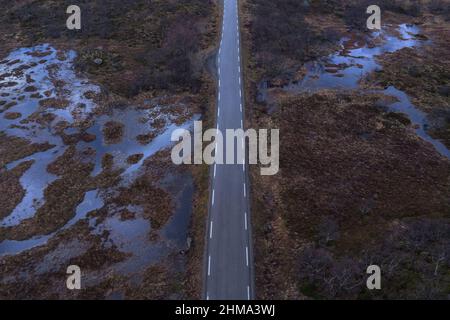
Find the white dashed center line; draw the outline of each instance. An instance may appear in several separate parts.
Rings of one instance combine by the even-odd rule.
[[[245,212],[245,216],[244,220],[245,230],[249,229],[248,228],[247,223],[247,212]]]
[[[242,85],[244,80],[241,76],[240,38],[239,13],[237,0],[236,3],[236,12],[232,7],[232,5],[225,1],[223,15],[222,32],[220,40],[220,46],[218,50],[218,94],[217,121],[216,130],[219,135],[219,121],[221,114],[221,105],[223,101],[227,101],[230,97],[227,95],[221,95],[222,87],[222,79],[228,84],[228,78],[230,74],[230,70],[226,69],[222,73],[221,65],[221,54],[228,54],[226,48],[222,49],[225,39],[231,47],[237,44],[237,54],[239,93],[240,100],[239,105],[241,114],[240,125],[244,130],[243,121],[243,102],[242,104],[243,92]],[[216,228],[213,229],[214,225],[212,217],[210,217],[209,239],[220,238],[222,232],[220,223],[216,219]],[[221,206],[215,207],[215,190],[216,174],[220,178],[223,170],[217,171],[217,164],[214,164],[213,175],[213,182],[211,198],[212,207],[216,210]],[[234,34],[232,26],[233,20],[225,31],[225,22],[228,17],[228,10],[231,16],[236,14],[236,39],[232,39]],[[247,268],[250,268],[250,261],[248,240],[240,245],[245,246],[245,260]],[[212,257],[211,253],[215,254],[215,252],[208,251],[208,261],[207,272],[208,278],[211,277],[211,263]],[[242,138],[242,148],[244,152],[242,163],[242,170],[245,175],[245,165],[246,161],[245,152],[245,138]],[[242,208],[244,215],[244,226],[246,232],[249,226],[248,218],[246,209]],[[210,294],[215,294],[207,288],[206,293],[206,300],[210,300]],[[243,190],[244,199],[246,197],[246,184],[244,175]],[[247,297],[250,301],[250,283],[247,284]],[[228,115],[231,110],[227,108],[222,114]],[[222,123],[224,131],[227,127],[227,124]],[[233,82],[235,82],[235,75],[233,75]],[[215,152],[217,155],[217,141]],[[236,57],[233,52],[232,59]],[[235,73],[236,68],[231,71]],[[235,104],[231,107],[236,108]],[[218,196],[222,195],[219,191]],[[228,58],[228,56],[224,56],[223,58]],[[229,90],[228,85],[226,90]],[[235,91],[237,88],[233,88]]]
[[[249,260],[248,251],[248,247],[246,247],[246,262],[247,268],[249,265]]]

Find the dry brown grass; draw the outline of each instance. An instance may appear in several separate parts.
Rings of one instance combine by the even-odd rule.
[[[268,104],[272,104],[274,112],[269,114],[267,105],[255,102],[256,88],[263,74],[254,43],[252,24],[253,7],[248,5],[255,1],[244,1],[240,8],[243,13],[243,36],[245,72],[247,128],[280,128],[281,170],[277,176],[261,177],[258,168],[251,168],[252,212],[257,297],[264,299],[344,298],[385,298],[444,297],[448,292],[444,284],[449,278],[448,264],[440,269],[438,286],[431,275],[433,253],[437,243],[446,245],[448,238],[443,236],[421,246],[418,252],[411,248],[411,238],[405,235],[428,234],[438,224],[444,229],[450,226],[450,209],[448,201],[450,186],[450,164],[429,145],[415,135],[408,121],[403,116],[386,112],[377,101],[379,97],[354,93],[339,93],[328,91],[312,95],[289,95],[278,89],[269,90]],[[408,70],[409,57],[419,65],[429,69],[430,82],[423,84],[420,77],[404,83],[406,91],[409,85],[419,96],[429,86],[435,87],[446,68],[422,64],[429,63],[420,52],[407,50],[398,54],[405,65],[386,65],[386,73],[394,75],[392,79],[400,80],[399,75]],[[388,272],[383,293],[378,295],[367,294],[361,284],[368,258],[379,262]],[[319,21],[339,32],[340,24],[327,24],[326,13],[315,18],[313,13],[305,18],[311,26],[321,27]],[[323,235],[330,231],[330,225],[337,230],[330,240],[324,240]],[[283,85],[283,80],[268,77],[272,84]],[[288,61],[283,60],[284,72],[292,69]],[[411,17],[402,16],[401,22],[414,22]],[[430,29],[429,37],[438,35],[441,31]],[[298,74],[291,77],[303,77],[300,65]],[[436,56],[445,54],[448,50],[443,49]],[[416,53],[424,60],[415,61]],[[400,17],[397,13],[391,13],[392,17]],[[423,25],[425,31],[431,26]],[[417,261],[411,268],[411,261]]]

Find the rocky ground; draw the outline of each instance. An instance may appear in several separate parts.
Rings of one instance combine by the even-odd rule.
[[[209,119],[209,111],[214,105],[214,84],[207,64],[215,51],[220,9],[215,1],[81,1],[82,27],[81,31],[70,31],[65,28],[67,1],[3,1],[4,11],[0,19],[2,47],[0,53],[0,190],[2,207],[0,213],[0,297],[4,299],[66,298],[111,299],[172,299],[199,298],[201,293],[201,260],[203,252],[203,229],[206,212],[207,167],[183,168],[174,166],[170,160],[170,133],[177,127],[189,128],[194,119]],[[66,287],[66,268],[73,264],[80,266],[82,273],[82,291],[69,291]]]
[[[425,112],[424,132],[448,146],[448,113],[450,106],[446,91],[449,84],[448,67],[449,48],[446,40],[449,27],[448,13],[424,5],[418,10],[398,0],[384,12],[385,31],[404,23],[420,26],[421,33],[413,36],[422,44],[375,57],[379,68],[361,77],[357,87],[337,89],[322,87],[317,90],[295,91],[286,89],[293,83],[301,83],[308,74],[307,64],[342,49],[343,56],[366,41],[367,31],[358,28],[357,19],[351,19],[359,7],[340,1],[310,1],[311,6],[298,16],[296,35],[286,33],[272,39],[270,18],[262,15],[265,9],[261,0],[248,0],[242,5],[245,49],[247,98],[247,128],[280,128],[280,173],[273,177],[261,177],[256,167],[251,171],[256,283],[258,299],[409,299],[422,298],[448,299],[450,292],[450,160],[417,134],[418,126],[406,114],[396,112],[390,107],[396,98],[382,94],[385,88],[392,86],[406,93],[419,111]],[[380,265],[382,272],[382,291],[369,291],[366,287],[366,267],[372,264]],[[270,10],[274,20],[298,9],[291,1],[279,1]],[[293,37],[304,37],[309,34],[323,34],[322,41],[315,37],[304,48],[301,41],[291,43],[292,48],[284,46],[274,47],[274,43]],[[345,79],[348,66],[327,64],[324,73]],[[341,11],[327,10],[327,4],[340,5]],[[341,49],[339,39],[344,36],[350,39]],[[266,47],[258,46],[259,41],[268,42]],[[283,23],[274,28],[283,29]],[[369,46],[381,45],[369,42]]]

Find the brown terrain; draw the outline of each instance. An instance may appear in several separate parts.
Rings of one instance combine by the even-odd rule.
[[[65,28],[66,10],[71,1],[0,0],[4,10],[0,20],[0,220],[0,299],[196,299],[201,297],[204,234],[208,199],[208,166],[176,167],[170,160],[170,131],[177,127],[189,128],[194,119],[202,118],[205,128],[214,121],[215,85],[211,71],[220,31],[220,2],[211,0],[161,1],[78,1],[83,13],[81,31],[70,31]],[[450,295],[450,161],[441,150],[450,148],[450,83],[449,62],[450,7],[447,0],[381,0],[384,36],[393,36],[393,42],[404,46],[375,56],[376,67],[364,73],[366,66],[356,62],[353,67],[360,73],[357,83],[341,88],[326,87],[308,88],[303,81],[330,77],[347,85],[355,74],[348,74],[349,64],[326,61],[329,54],[347,61],[354,49],[382,47],[385,38],[372,36],[365,28],[365,9],[374,1],[345,0],[276,1],[242,0],[241,5],[245,71],[247,128],[280,128],[280,172],[275,176],[261,176],[258,167],[251,167],[253,229],[257,299],[447,299]],[[378,264],[382,271],[382,290],[370,291],[366,288],[366,266]],[[67,266],[75,264],[82,269],[82,291],[66,289]],[[393,87],[408,97],[415,115],[425,115],[418,121],[391,106],[405,102],[385,90]],[[310,70],[318,65],[325,69],[318,75]]]
[[[0,299],[195,299],[200,298],[204,233],[207,206],[208,166],[177,168],[170,160],[170,129],[179,126],[189,128],[194,118],[211,121],[210,110],[214,107],[215,85],[210,70],[210,61],[216,52],[220,13],[219,4],[212,0],[162,1],[77,1],[82,11],[82,30],[70,31],[65,26],[68,1],[2,1],[0,67],[0,218],[4,219],[0,227]],[[79,265],[82,271],[82,290],[69,291],[66,287],[68,265]]]
[[[339,65],[324,58],[339,51],[337,57],[346,59],[351,52],[367,44],[369,49],[382,45],[384,40],[376,37],[368,38],[370,31],[365,29],[365,8],[373,2],[312,0],[307,2],[247,0],[242,3],[246,74],[247,128],[280,128],[280,173],[275,176],[260,176],[258,168],[251,168],[252,202],[257,299],[447,299],[450,295],[450,160],[417,133],[421,126],[404,113],[392,109],[391,105],[399,100],[381,91],[391,86],[405,93],[417,111],[426,113],[423,128],[427,134],[449,149],[450,111],[450,89],[449,56],[450,13],[447,1],[379,1],[385,33],[397,37],[396,44],[404,41],[396,30],[400,24],[418,26],[419,33],[407,33],[415,45],[375,56],[377,68],[364,75],[364,66],[359,65],[361,76],[355,87],[347,86],[340,89],[324,86],[309,90],[304,81],[311,72],[308,63],[315,61],[324,65],[324,71],[311,77],[311,82],[324,79],[349,80],[348,65]],[[374,263],[382,269],[382,289],[371,291],[366,288],[366,268]],[[296,88],[296,83],[303,84],[304,88]]]

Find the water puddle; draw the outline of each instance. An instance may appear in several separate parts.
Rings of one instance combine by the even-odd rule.
[[[427,133],[426,128],[428,125],[427,114],[421,111],[412,104],[407,94],[399,90],[394,87],[390,86],[382,92],[388,96],[394,96],[399,100],[390,105],[389,106],[389,110],[406,114],[412,123],[415,128],[416,134],[424,140],[432,144],[434,147],[440,154],[450,160],[450,151],[442,142],[438,140],[433,138]]]
[[[427,42],[422,40],[417,39],[416,35],[420,33],[420,29],[413,25],[403,24],[399,26],[397,31],[398,35],[391,35],[384,32],[376,32],[371,35],[371,39],[373,43],[379,43],[379,45],[358,47],[353,43],[349,43],[349,39],[345,38],[341,40],[342,50],[321,60],[310,62],[305,65],[307,71],[305,77],[300,81],[294,81],[287,85],[283,89],[289,92],[312,92],[323,89],[358,89],[361,80],[370,73],[382,69],[381,65],[376,62],[377,56],[387,53],[392,53],[402,49],[421,45]],[[397,98],[398,101],[389,105],[390,111],[400,112],[406,114],[414,125],[416,134],[426,141],[430,142],[440,154],[450,159],[450,152],[443,143],[436,139],[434,139],[426,132],[427,122],[427,114],[421,111],[411,103],[409,97],[403,92],[391,86],[382,91],[376,92]],[[348,45],[352,47],[351,49],[347,48]]]
[[[0,99],[3,104],[0,115],[0,130],[11,136],[23,138],[33,143],[49,143],[56,146],[44,152],[36,153],[26,158],[7,164],[7,170],[12,169],[23,161],[34,160],[33,165],[21,177],[20,182],[25,191],[25,195],[21,202],[12,213],[1,221],[0,225],[4,227],[16,226],[25,219],[33,217],[36,211],[44,202],[44,191],[49,184],[58,178],[47,171],[47,166],[64,153],[66,147],[59,136],[55,134],[54,125],[62,120],[72,124],[77,120],[81,120],[92,112],[95,104],[84,96],[89,92],[100,93],[99,87],[88,83],[86,79],[78,77],[73,70],[73,62],[76,57],[75,51],[60,52],[46,43],[30,48],[21,48],[10,53],[0,64]],[[58,103],[64,103],[64,112],[60,109]],[[50,122],[35,121],[47,117]],[[13,113],[13,118],[9,117]]]
[[[172,146],[171,135],[174,130],[180,128],[189,129],[200,116],[195,115],[180,125],[175,124],[177,117],[157,107],[150,109],[142,109],[132,106],[111,109],[108,114],[96,115],[97,105],[90,97],[100,92],[100,88],[75,73],[73,66],[76,55],[73,51],[62,52],[47,44],[28,48],[22,48],[14,51],[0,63],[0,130],[10,136],[23,138],[32,143],[49,143],[55,146],[47,151],[38,152],[19,160],[7,164],[6,169],[11,170],[23,161],[34,160],[33,165],[20,177],[20,182],[25,191],[23,199],[9,215],[0,221],[0,227],[11,227],[19,225],[22,221],[33,217],[38,209],[45,203],[44,194],[46,187],[59,177],[47,172],[47,167],[67,150],[62,134],[66,137],[88,134],[90,139],[78,139],[75,145],[80,154],[87,149],[94,150],[93,154],[85,156],[84,161],[95,163],[95,167],[91,175],[95,177],[102,171],[102,159],[107,154],[113,155],[114,168],[123,169],[121,186],[125,186],[132,182],[139,174],[144,161],[159,151]],[[130,273],[167,254],[174,247],[164,242],[149,243],[150,222],[142,217],[141,208],[129,208],[136,213],[136,219],[122,221],[114,212],[101,223],[93,225],[92,218],[90,224],[95,234],[100,234],[105,230],[109,230],[109,240],[125,252],[132,253],[132,259],[117,268]],[[45,244],[58,233],[71,227],[79,221],[87,218],[87,213],[105,207],[105,202],[101,195],[115,191],[114,187],[103,190],[92,190],[85,193],[83,201],[77,206],[73,218],[62,228],[48,235],[40,235],[23,241],[7,240],[0,243],[0,255],[13,255]],[[167,239],[175,238],[174,243],[181,246],[182,238],[187,232],[190,213],[181,214],[179,208],[170,220],[178,226],[167,233]],[[105,136],[105,127],[110,123],[120,124],[123,129],[117,141],[109,141]],[[138,136],[151,136],[147,142],[138,141]],[[183,201],[192,202],[192,194],[183,196]],[[134,161],[128,161],[130,156],[141,155]],[[84,128],[85,120],[89,120],[90,128]],[[56,129],[63,122],[65,130]],[[153,125],[157,119],[159,125]]]
[[[0,131],[5,131],[8,135],[22,137],[34,142],[43,142],[52,140],[53,132],[52,128],[57,122],[65,120],[69,123],[82,120],[90,115],[96,106],[94,102],[86,97],[100,92],[100,88],[90,83],[84,78],[77,75],[73,69],[73,64],[77,54],[73,51],[59,51],[48,44],[44,44],[29,48],[20,48],[10,53],[0,64],[0,99],[3,105],[0,110]],[[41,115],[51,115],[51,123],[46,125],[33,121],[26,120],[36,112]],[[12,120],[7,114],[18,114]]]
[[[168,147],[172,144],[171,139],[171,135],[173,131],[179,128],[188,129],[194,121],[198,119],[200,115],[196,115],[191,119],[180,126],[171,123],[166,119],[169,124],[161,129],[152,128],[148,121],[150,115],[148,110],[132,109],[128,110],[113,110],[111,115],[103,115],[97,118],[94,123],[86,132],[98,138],[91,142],[79,142],[77,146],[80,151],[89,147],[95,150],[94,162],[95,167],[91,175],[96,176],[102,171],[102,159],[105,154],[114,155],[114,168],[125,168],[124,176],[129,175],[138,170],[144,161],[155,153]],[[122,135],[117,143],[109,143],[103,139],[103,130],[106,124],[111,122],[118,123],[124,126]],[[145,145],[138,141],[138,136],[148,134],[154,134],[155,137],[149,144]],[[141,154],[140,160],[133,164],[127,163],[127,159],[131,156]]]
[[[88,213],[95,210],[102,208],[104,204],[98,190],[94,190],[86,193],[83,200],[76,209],[76,213],[74,217],[66,223],[64,227],[59,230],[48,235],[44,235],[33,237],[33,238],[21,241],[11,240],[6,240],[0,243],[0,256],[8,254],[16,254],[21,252],[38,246],[45,245],[48,241],[50,239],[58,233],[64,230],[68,229],[79,221],[85,219]]]
[[[191,221],[193,197],[194,190],[192,178],[187,175],[181,176],[168,175],[162,183],[165,188],[170,192],[173,192],[179,194],[177,201],[175,212],[165,227],[164,225],[160,235],[172,243],[170,244],[180,250],[188,250],[190,246],[188,234],[189,226]]]
[[[48,185],[58,178],[54,175],[47,172],[47,166],[64,153],[65,148],[53,148],[43,152],[37,153],[25,158],[11,163],[6,166],[9,171],[24,161],[33,160],[36,162],[20,177],[20,182],[25,191],[25,194],[22,200],[9,215],[2,220],[0,225],[4,227],[15,226],[25,219],[33,217],[37,209],[38,209],[44,204],[44,191]]]
[[[360,80],[369,73],[382,68],[376,61],[376,57],[385,53],[391,53],[404,48],[408,48],[419,45],[421,41],[416,39],[414,35],[419,34],[419,29],[415,26],[403,24],[398,28],[399,37],[390,35],[380,32],[372,34],[372,40],[379,39],[383,41],[381,45],[373,47],[366,46],[348,50],[346,47],[349,39],[345,38],[341,40],[342,50],[321,60],[310,62],[305,65],[307,72],[306,76],[300,81],[291,83],[283,88],[288,91],[313,91],[327,88],[330,89],[337,89],[341,88],[350,89],[354,89],[358,88]]]
[[[109,212],[113,214],[97,225],[95,218],[90,220],[90,225],[94,230],[94,234],[101,235],[106,231],[108,235],[104,244],[105,247],[116,246],[120,251],[131,254],[129,258],[114,265],[114,269],[121,273],[130,274],[134,274],[146,269],[147,267],[172,253],[176,253],[183,252],[188,249],[188,233],[192,212],[193,190],[193,183],[192,179],[189,175],[175,176],[169,173],[162,183],[163,187],[172,195],[176,202],[176,209],[172,216],[166,224],[158,233],[159,237],[151,242],[150,236],[152,228],[150,222],[142,217],[143,213],[143,209],[138,206],[128,206],[126,209],[134,214],[135,218],[131,220],[121,220],[119,211],[124,208],[109,208]]]

